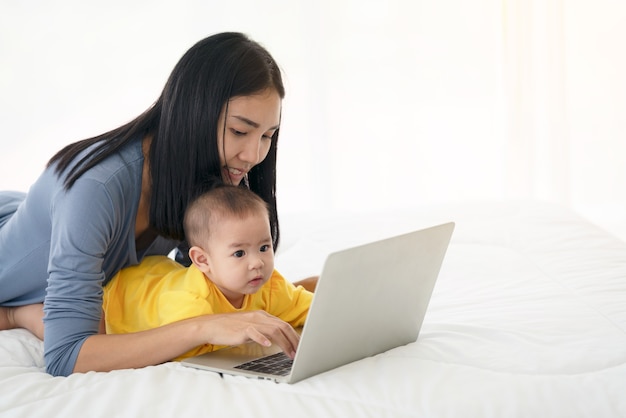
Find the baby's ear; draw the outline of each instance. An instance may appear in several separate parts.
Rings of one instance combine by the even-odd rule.
[[[189,256],[192,262],[198,269],[202,271],[206,274],[208,274],[211,268],[210,265],[210,260],[209,256],[205,250],[200,247],[196,246],[192,246],[189,250]]]

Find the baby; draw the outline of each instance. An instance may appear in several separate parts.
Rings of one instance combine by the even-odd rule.
[[[314,294],[284,279],[274,268],[274,256],[267,204],[254,193],[243,187],[218,185],[196,198],[188,207],[185,215],[184,226],[192,264],[187,268],[165,256],[146,257],[140,264],[121,270],[104,288],[103,310],[106,333],[130,333],[153,328],[184,319],[207,314],[262,310],[296,327],[303,326]],[[215,350],[222,347],[206,344],[179,356],[176,360]]]

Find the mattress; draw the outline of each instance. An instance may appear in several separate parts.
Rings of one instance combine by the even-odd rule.
[[[465,202],[404,210],[363,213],[293,213],[281,215],[281,246],[277,254],[276,268],[293,281],[319,273],[327,253],[361,243],[449,221],[456,221],[456,228],[417,341],[292,384],[278,384],[268,381],[229,376],[188,368],[174,362],[138,369],[119,370],[107,373],[92,372],[54,378],[43,371],[43,343],[23,329],[0,331],[0,416],[101,416],[158,417],[163,416],[296,417],[626,417],[626,243],[562,207],[540,202]]]

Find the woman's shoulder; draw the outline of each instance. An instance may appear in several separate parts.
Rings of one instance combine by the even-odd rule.
[[[135,140],[131,141],[84,173],[78,181],[82,180],[95,181],[105,184],[125,184],[130,183],[135,184],[137,180],[141,180],[144,159],[142,151],[140,137]],[[87,154],[92,148],[86,150]]]
[[[48,176],[55,176],[54,182],[57,187],[50,190],[58,190],[53,195],[53,199],[59,203],[76,204],[71,202],[82,202],[86,205],[102,205],[117,208],[126,214],[134,211],[139,198],[141,187],[143,168],[143,155],[141,151],[141,141],[132,141],[88,170],[78,178],[68,191],[64,186],[64,175],[59,176],[54,172],[54,167],[48,168]],[[81,156],[77,158],[78,162]]]

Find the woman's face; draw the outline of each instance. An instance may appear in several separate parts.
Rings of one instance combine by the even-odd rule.
[[[218,145],[223,181],[237,186],[247,175],[251,168],[263,161],[269,152],[273,135],[279,127],[281,107],[281,98],[275,90],[269,89],[255,95],[234,97],[229,100],[228,109],[224,106],[218,122]]]

